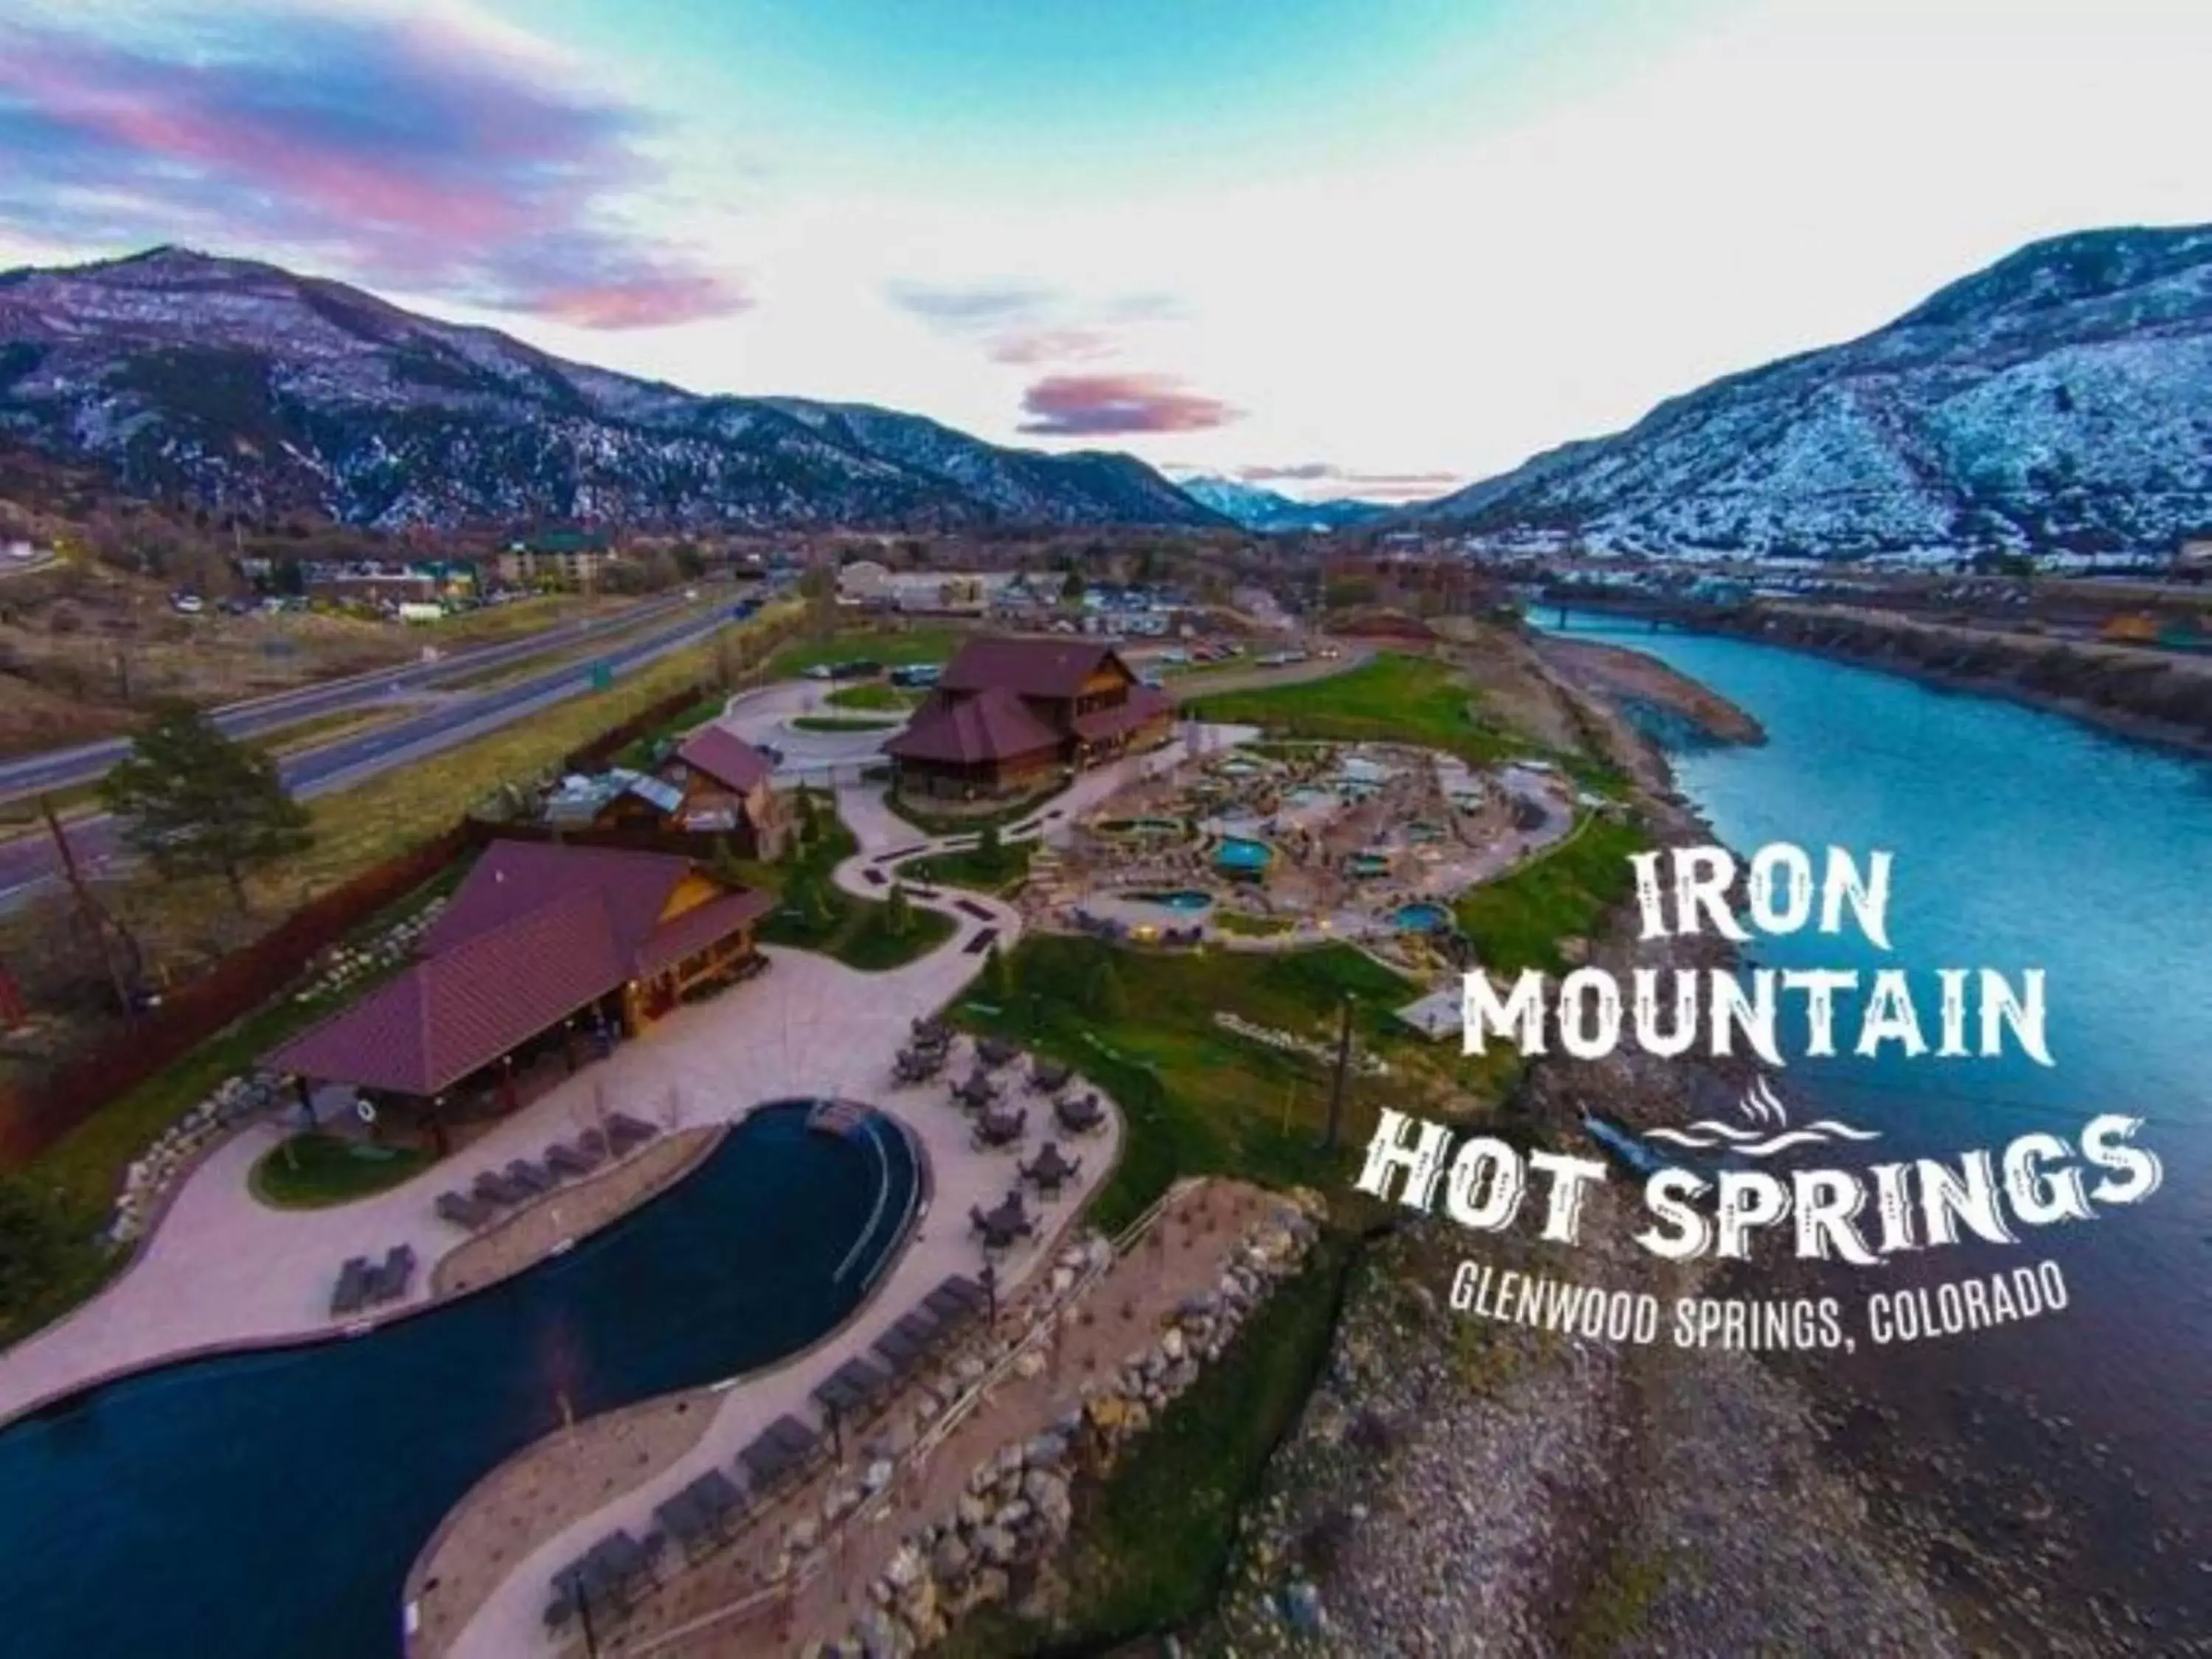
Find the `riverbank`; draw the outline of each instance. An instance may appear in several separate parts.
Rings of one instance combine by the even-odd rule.
[[[1902,676],[1936,688],[2004,699],[2073,718],[2137,741],[2212,756],[2212,659],[2091,641],[2059,640],[1923,622],[1888,613],[1765,605],[1753,611],[1716,615],[1709,630]]]
[[[1538,635],[1534,642],[1540,658],[1584,689],[1611,702],[1622,714],[1648,733],[1662,731],[1682,741],[1736,744],[1763,744],[1767,736],[1756,719],[1708,687],[1633,649],[1557,635]]]

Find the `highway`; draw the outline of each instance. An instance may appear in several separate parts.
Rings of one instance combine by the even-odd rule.
[[[248,737],[323,715],[362,708],[394,692],[434,689],[441,684],[569,647],[583,650],[592,637],[635,628],[684,607],[681,594],[647,601],[607,617],[582,618],[511,640],[459,651],[430,661],[404,664],[311,684],[224,707],[214,714],[218,726],[232,736]],[[129,749],[128,738],[115,738],[0,762],[0,799],[64,788],[95,780]]]
[[[730,621],[734,601],[726,601],[623,641],[605,653],[573,658],[507,685],[479,692],[452,691],[434,705],[381,727],[286,757],[279,765],[283,775],[297,797],[309,799],[352,786],[395,766],[441,751],[588,690],[595,667],[617,678],[705,639]],[[17,905],[58,874],[59,860],[49,836],[30,833],[0,845],[0,910]],[[113,855],[118,841],[112,821],[103,816],[76,819],[68,826],[69,839],[82,868],[95,869]],[[343,698],[325,704],[323,711],[364,706],[386,697],[394,676],[380,673],[349,681]],[[534,655],[560,642],[557,630],[532,636],[514,655]],[[482,669],[489,659],[471,653],[470,668]],[[458,659],[426,665],[452,672]],[[624,615],[634,624],[641,613],[633,611]]]

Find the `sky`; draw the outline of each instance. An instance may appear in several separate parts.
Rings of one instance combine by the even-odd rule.
[[[1304,495],[1417,500],[1503,471],[1554,444],[1613,430],[1711,377],[1864,332],[2027,240],[2085,227],[2212,220],[2203,125],[2212,5],[2199,0],[0,0],[0,266],[92,260],[169,241],[343,278],[438,316],[491,324],[562,355],[708,392],[856,399],[924,413],[998,442],[1130,451],[1174,472],[1213,471]]]

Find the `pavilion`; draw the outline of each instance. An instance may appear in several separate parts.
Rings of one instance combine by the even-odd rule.
[[[304,1100],[315,1083],[349,1085],[366,1099],[411,1112],[441,1133],[447,1105],[511,1110],[520,1103],[522,1077],[556,1058],[564,1075],[577,1069],[580,1042],[638,1036],[695,993],[741,978],[761,965],[751,930],[774,902],[767,894],[728,885],[679,855],[501,840],[487,848],[422,941],[416,962],[264,1057],[264,1068],[297,1078]]]

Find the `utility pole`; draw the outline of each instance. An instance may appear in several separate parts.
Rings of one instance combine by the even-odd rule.
[[[1353,1003],[1348,996],[1341,1002],[1340,1033],[1333,1074],[1326,1129],[1322,1146],[1324,1151],[1334,1151],[1339,1146],[1353,1036]]]
[[[91,929],[120,1011],[126,1018],[135,1017],[136,1012],[123,969],[117,959],[109,932],[123,933],[93,894],[76,862],[75,854],[50,795],[40,793],[38,804],[58,854],[65,882],[75,897],[81,917]]]

